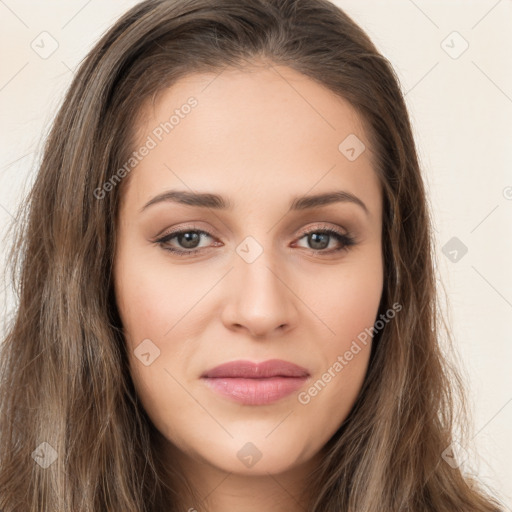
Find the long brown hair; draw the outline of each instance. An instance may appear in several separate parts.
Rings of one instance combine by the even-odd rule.
[[[80,65],[52,127],[33,188],[19,211],[11,259],[17,308],[0,353],[0,508],[3,512],[72,510],[76,512],[113,510],[127,512],[177,510],[176,492],[166,482],[157,444],[158,435],[138,401],[128,370],[122,327],[113,294],[112,268],[116,239],[117,213],[122,190],[129,178],[114,182],[133,151],[134,130],[143,103],[191,72],[220,72],[227,66],[241,70],[245,64],[257,61],[293,68],[351,102],[365,123],[383,193],[383,252],[386,270],[380,313],[397,303],[403,306],[399,314],[374,336],[368,373],[352,411],[325,447],[326,456],[311,478],[309,512],[413,512],[496,511],[501,505],[475,480],[444,460],[442,454],[453,443],[456,420],[461,417],[461,437],[469,428],[462,380],[441,349],[441,326],[433,262],[435,257],[430,215],[408,115],[396,74],[363,31],[347,14],[326,0],[147,0],[130,9],[100,40]]]

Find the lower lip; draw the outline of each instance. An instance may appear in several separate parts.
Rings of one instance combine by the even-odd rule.
[[[306,381],[308,377],[273,377],[269,378],[206,378],[204,379],[210,388],[216,392],[229,398],[237,402],[248,405],[262,405],[271,403],[279,400],[299,389]]]

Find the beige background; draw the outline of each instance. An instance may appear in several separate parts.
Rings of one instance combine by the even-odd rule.
[[[512,503],[512,443],[510,436],[512,421],[512,336],[510,326],[512,318],[512,80],[512,0],[446,1],[409,0],[379,1],[337,0],[338,4],[364,28],[384,55],[391,60],[401,81],[412,118],[434,213],[440,275],[449,297],[453,332],[468,381],[469,396],[474,410],[474,435],[468,466],[484,482],[494,487],[510,507]],[[0,141],[0,230],[3,235],[14,211],[34,176],[44,137],[77,65],[98,38],[135,1],[49,0],[38,2],[23,0],[0,0]],[[12,295],[2,282],[0,288],[3,311],[2,325],[12,310]],[[454,262],[456,246],[446,245],[454,236],[465,245],[469,252]],[[53,49],[57,48],[49,57],[41,53]],[[479,459],[472,453],[473,447],[480,453]]]

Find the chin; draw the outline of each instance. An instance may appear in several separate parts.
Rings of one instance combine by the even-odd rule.
[[[210,444],[201,455],[205,462],[223,471],[242,475],[265,476],[269,473],[274,474],[284,473],[305,462],[307,458],[303,451],[297,448],[305,445],[289,436],[290,444],[283,443],[281,439],[273,441],[267,440],[260,441],[256,440],[251,441],[251,436],[247,435],[243,441],[236,439],[231,439],[225,443],[215,442],[215,450]]]

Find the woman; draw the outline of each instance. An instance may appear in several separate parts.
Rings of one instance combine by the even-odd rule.
[[[500,508],[463,469],[454,438],[455,390],[463,396],[461,381],[441,355],[429,213],[407,111],[392,67],[348,15],[325,0],[187,0],[148,0],[132,8],[105,35],[82,63],[55,121],[13,251],[13,268],[19,270],[19,306],[1,353],[0,485],[2,510],[223,511],[494,511]]]

